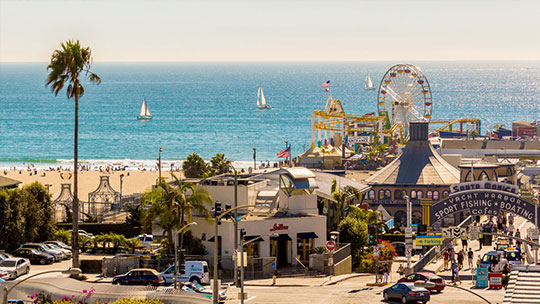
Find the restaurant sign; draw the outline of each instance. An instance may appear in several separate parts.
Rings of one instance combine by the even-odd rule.
[[[469,182],[457,184],[450,187],[451,193],[455,193],[463,191],[472,190],[486,189],[491,190],[496,190],[503,191],[515,194],[519,194],[519,188],[516,186],[511,184],[498,182],[488,181],[472,181],[474,182]]]
[[[288,230],[288,226],[286,226],[282,224],[274,224],[272,228],[271,227],[270,232],[281,230]]]
[[[468,210],[472,216],[479,216],[483,215],[492,216],[497,216],[502,211],[506,213],[510,213],[524,218],[534,223],[536,206],[519,197],[518,195],[504,191],[483,189],[480,190],[471,190],[454,193],[448,197],[432,205],[430,209],[430,225],[432,226],[436,222],[447,216],[462,212]]]

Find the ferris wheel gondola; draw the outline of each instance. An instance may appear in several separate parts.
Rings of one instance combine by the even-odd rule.
[[[391,126],[400,125],[407,137],[409,133],[409,121],[431,121],[433,103],[430,86],[423,72],[416,66],[409,64],[398,64],[391,67],[384,75],[379,86],[377,101],[378,111],[379,115],[387,115]]]

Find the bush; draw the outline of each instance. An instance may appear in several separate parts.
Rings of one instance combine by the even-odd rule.
[[[355,272],[364,273],[374,273],[375,271],[375,264],[373,259],[363,258],[360,262],[358,267],[356,269],[355,267]]]
[[[126,223],[79,223],[79,229],[84,230],[95,235],[102,234],[112,233],[124,235],[127,239],[128,238],[134,237],[140,234],[140,227],[134,227],[130,224]],[[72,229],[72,224],[68,223],[57,223],[56,226],[60,229],[64,229],[68,230]]]
[[[71,232],[67,230],[62,229],[58,229],[60,230],[55,231],[54,235],[54,239],[58,241],[65,242],[63,243],[69,244],[71,241]]]

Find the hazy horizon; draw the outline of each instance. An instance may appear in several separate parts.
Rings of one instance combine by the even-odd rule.
[[[51,54],[64,41],[71,39],[80,40],[82,45],[91,47],[95,62],[300,62],[447,61],[540,61],[540,1],[527,0],[471,1],[386,0],[342,1],[304,0],[290,1],[280,0],[264,2],[243,0],[165,1],[120,0],[116,1],[93,0],[88,1],[44,0],[13,1],[1,0],[0,5],[0,62],[48,62]]]

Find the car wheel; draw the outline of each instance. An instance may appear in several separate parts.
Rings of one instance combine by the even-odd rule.
[[[406,304],[408,302],[406,297],[404,296],[402,296],[401,301],[403,304]]]
[[[118,285],[118,281],[117,280],[113,280],[112,283],[114,285]]]
[[[384,292],[383,295],[384,300],[387,301],[389,300],[389,296],[388,293]]]
[[[45,265],[46,264],[46,260],[42,258],[42,259],[39,260],[39,262],[41,265]]]
[[[13,275],[12,279],[16,279],[18,277],[17,272],[18,271],[14,271],[13,274]]]
[[[191,279],[190,277],[190,282],[193,283],[201,284],[200,283],[200,279],[197,277],[192,277]]]
[[[30,270],[30,267],[26,267],[25,275],[26,274],[28,274]]]

